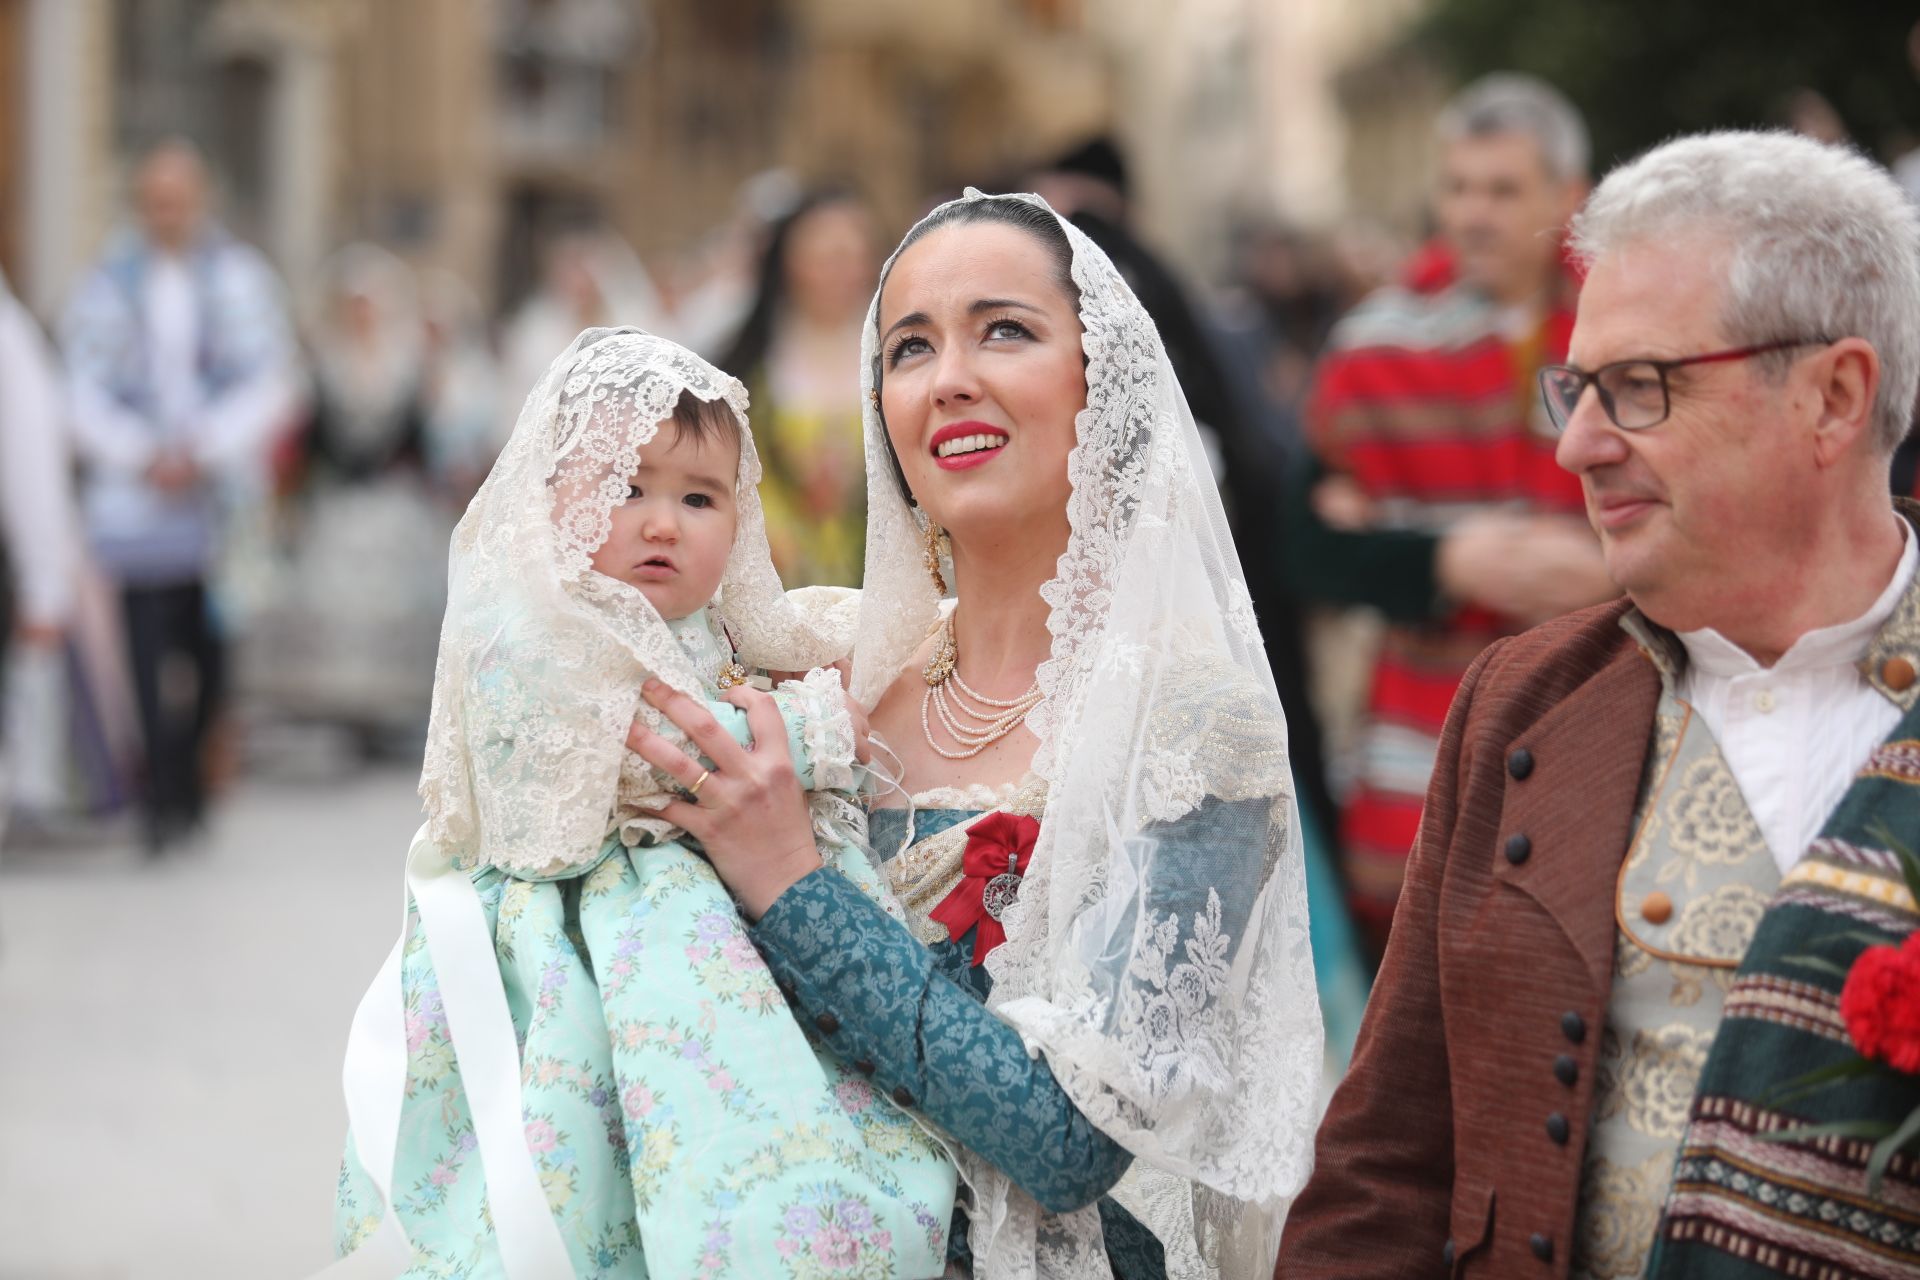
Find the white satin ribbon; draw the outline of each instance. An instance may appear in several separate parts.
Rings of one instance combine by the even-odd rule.
[[[487,1198],[505,1274],[513,1280],[563,1280],[574,1272],[525,1137],[521,1106],[519,1049],[485,913],[469,875],[421,827],[409,851],[406,878],[413,905],[419,912],[469,1107],[487,1186]],[[399,971],[405,933],[360,1006],[349,1041],[345,1082],[356,1150],[387,1206],[379,1232],[351,1256],[320,1274],[328,1280],[398,1273],[411,1259],[391,1206],[391,1182],[406,1075],[406,1053]],[[382,1265],[344,1270],[377,1247],[384,1253]],[[384,1260],[396,1243],[406,1252],[396,1267]]]
[[[376,1232],[350,1254],[316,1273],[312,1280],[389,1280],[409,1268],[412,1252],[392,1206],[391,1186],[406,1077],[404,1010],[400,969],[407,933],[407,898],[403,889],[401,934],[358,1006],[351,1025],[343,1069],[342,1084],[356,1158],[378,1191],[382,1217]]]

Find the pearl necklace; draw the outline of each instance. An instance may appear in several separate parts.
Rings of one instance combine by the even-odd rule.
[[[1036,680],[1022,695],[1004,700],[987,697],[968,686],[957,671],[957,646],[954,638],[953,615],[949,614],[943,625],[938,642],[923,674],[929,689],[923,699],[921,715],[923,734],[929,747],[942,757],[953,761],[973,758],[1020,726],[1042,699]],[[959,750],[950,750],[936,741],[931,722],[936,718]]]

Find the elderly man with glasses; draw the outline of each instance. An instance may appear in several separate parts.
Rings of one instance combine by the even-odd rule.
[[[1589,268],[1566,363],[1540,374],[1562,466],[1578,477],[1611,574],[1628,595],[1492,646],[1467,676],[1449,716],[1391,940],[1353,1064],[1320,1134],[1317,1172],[1289,1219],[1277,1276],[1529,1275],[1595,1277],[1920,1276],[1920,1166],[1906,1121],[1919,1107],[1919,916],[1900,850],[1920,853],[1920,588],[1915,582],[1917,505],[1887,497],[1889,461],[1908,429],[1920,374],[1920,218],[1885,172],[1851,152],[1780,134],[1722,133],[1674,140],[1609,175],[1574,222],[1574,248]],[[1874,1169],[1878,1138],[1907,1149]],[[1856,962],[1883,980],[1845,985]]]

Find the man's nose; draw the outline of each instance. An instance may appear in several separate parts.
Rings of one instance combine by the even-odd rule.
[[[1565,470],[1578,475],[1597,467],[1624,461],[1629,451],[1623,431],[1612,423],[1600,401],[1597,387],[1590,384],[1583,388],[1561,430],[1555,453],[1556,462]]]

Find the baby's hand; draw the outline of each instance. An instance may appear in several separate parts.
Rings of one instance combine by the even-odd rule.
[[[848,694],[845,698],[846,705],[853,729],[855,741],[855,759],[862,765],[870,764],[872,757],[870,742],[870,723],[868,713],[861,703]]]
[[[844,658],[816,670],[832,669],[839,672],[842,695],[853,730],[855,745],[854,751],[856,762],[863,765],[871,764],[870,731],[870,722],[867,709],[848,692],[851,682],[851,660]]]
[[[868,710],[847,691],[845,699],[855,736],[855,754],[857,762],[864,765],[871,763],[870,724]],[[851,658],[842,658],[829,665],[840,673],[843,689],[851,690]]]

